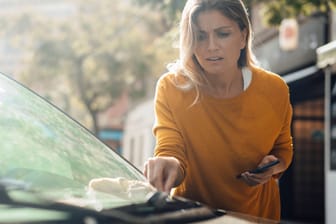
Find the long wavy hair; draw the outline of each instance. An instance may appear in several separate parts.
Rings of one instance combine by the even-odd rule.
[[[223,15],[236,22],[241,30],[246,29],[246,44],[245,48],[241,50],[241,54],[237,62],[239,68],[255,66],[257,63],[254,55],[252,51],[252,32],[251,25],[246,8],[241,0],[188,0],[183,10],[179,29],[179,60],[172,64],[168,65],[168,70],[174,72],[178,78],[178,76],[183,76],[188,81],[181,83],[175,82],[178,87],[182,89],[189,90],[195,87],[196,93],[195,103],[200,99],[200,90],[202,86],[209,85],[209,83],[202,68],[198,62],[194,54],[197,42],[197,18],[201,12],[209,10],[219,10]]]

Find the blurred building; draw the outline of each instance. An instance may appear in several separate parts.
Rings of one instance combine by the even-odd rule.
[[[293,106],[293,121],[292,130],[295,153],[292,165],[280,180],[282,204],[282,215],[285,219],[311,223],[336,223],[336,217],[334,211],[336,195],[330,188],[336,189],[335,169],[330,164],[336,163],[335,157],[330,162],[330,149],[326,143],[330,139],[326,138],[328,122],[326,106],[330,101],[326,101],[326,86],[324,70],[317,66],[317,49],[322,46],[336,39],[335,18],[335,12],[325,13],[317,13],[307,18],[302,18],[295,21],[285,21],[280,25],[279,29],[263,27],[261,13],[262,5],[256,5],[252,10],[252,21],[255,33],[255,53],[262,66],[282,76],[289,85],[291,101]],[[330,83],[333,87],[336,81],[334,76]],[[332,57],[336,57],[335,53]]]
[[[152,128],[154,123],[154,103],[153,99],[149,99],[137,105],[128,112],[124,127],[123,146],[123,156],[136,166],[138,169],[143,170],[143,166],[146,160],[153,155],[154,148],[155,142],[154,136],[152,132]]]
[[[129,107],[129,97],[127,92],[124,92],[116,103],[105,111],[99,114],[98,119],[99,120],[98,125],[100,129],[98,136],[99,138],[114,150],[120,154],[124,153],[123,152],[123,144],[124,126],[125,118],[127,114]]]

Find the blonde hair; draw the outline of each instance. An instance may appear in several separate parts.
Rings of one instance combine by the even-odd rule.
[[[200,90],[201,86],[208,85],[208,82],[202,68],[199,64],[194,54],[197,39],[196,34],[197,26],[196,21],[199,14],[204,11],[209,10],[219,10],[223,15],[236,22],[241,30],[246,29],[246,44],[245,48],[241,50],[241,55],[237,62],[239,67],[242,68],[246,66],[249,67],[256,65],[256,60],[252,50],[252,30],[250,21],[248,17],[248,13],[246,8],[241,0],[188,0],[183,10],[180,23],[179,56],[179,60],[176,62],[168,66],[168,70],[173,71],[178,76],[182,76],[186,77],[188,81],[183,83],[175,83],[179,88],[188,90],[194,88],[195,88],[197,94],[194,103],[197,102],[200,96]]]

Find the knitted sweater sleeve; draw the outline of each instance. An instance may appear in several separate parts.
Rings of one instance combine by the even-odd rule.
[[[275,155],[276,157],[280,158],[285,162],[286,168],[288,168],[292,160],[293,152],[293,148],[291,132],[291,125],[292,115],[293,113],[289,95],[289,89],[286,84],[281,87],[283,88],[281,88],[284,94],[282,95],[286,96],[280,108],[282,108],[282,126],[280,130],[280,132],[274,144],[271,154]]]
[[[176,88],[165,75],[157,82],[154,102],[155,108],[155,123],[153,128],[153,132],[156,138],[156,146],[154,152],[154,156],[170,156],[174,157],[180,161],[182,174],[185,175],[186,166],[187,166],[185,155],[185,149],[181,132],[174,118],[174,114],[173,112],[175,104],[173,103],[174,95],[174,91],[176,94]]]

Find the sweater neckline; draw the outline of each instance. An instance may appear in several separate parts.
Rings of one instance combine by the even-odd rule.
[[[243,90],[239,95],[229,98],[219,98],[206,94],[204,94],[204,99],[211,101],[212,101],[215,103],[230,103],[238,101],[242,99],[250,92],[254,85],[256,77],[255,76],[251,69],[247,67],[245,67],[242,69],[243,79]]]

